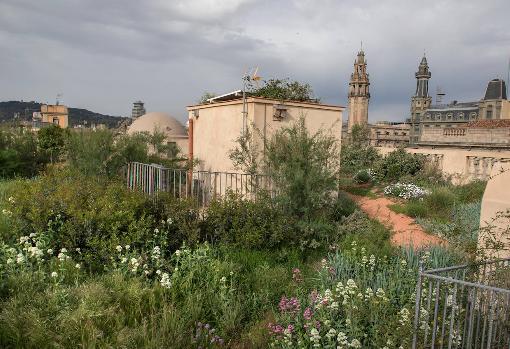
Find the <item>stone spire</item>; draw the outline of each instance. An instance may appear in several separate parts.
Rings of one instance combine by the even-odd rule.
[[[431,106],[432,98],[429,94],[428,82],[431,77],[427,60],[424,53],[424,55],[419,65],[418,70],[415,74],[417,81],[415,94],[411,99],[411,120],[410,143],[413,144],[418,141],[420,130],[420,123],[419,123],[421,115]]]
[[[426,57],[424,55],[419,66],[418,70],[415,74],[417,80],[417,84],[415,96],[423,98],[429,97],[428,88],[428,81],[431,77],[431,73],[430,73]]]
[[[370,96],[369,89],[369,75],[366,70],[367,63],[364,52],[361,48],[354,62],[354,71],[351,75],[351,79],[349,85],[349,92],[348,96],[349,102],[348,132],[350,132],[354,125],[368,124],[368,108]]]

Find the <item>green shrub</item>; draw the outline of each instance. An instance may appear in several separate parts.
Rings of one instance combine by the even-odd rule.
[[[415,218],[418,217],[424,217],[430,214],[430,213],[429,209],[424,201],[420,200],[411,200],[406,206],[406,214],[410,216]]]
[[[487,184],[488,183],[484,181],[480,181],[476,180],[464,185],[456,186],[453,187],[452,190],[456,196],[458,202],[467,203],[481,201]]]
[[[0,178],[31,177],[39,173],[50,160],[42,150],[38,146],[38,142],[37,135],[30,131],[24,129],[20,128],[5,129],[0,129]]]
[[[185,241],[193,243],[199,240],[198,225],[198,213],[191,203],[162,195],[159,200],[154,200],[145,194],[128,190],[123,182],[110,181],[96,177],[87,177],[65,170],[55,170],[34,180],[26,181],[18,181],[8,190],[15,202],[8,208],[11,212],[12,234],[11,240],[23,235],[45,232],[52,242],[52,248],[81,248],[85,260],[99,269],[117,244],[143,245],[147,240],[152,239],[156,228],[161,229],[167,236],[169,248],[177,248]],[[174,223],[170,225],[165,223],[170,219]]]
[[[357,171],[365,169],[371,166],[382,158],[374,147],[368,145],[362,144],[342,144],[341,155],[341,166],[342,172],[347,173],[356,173]]]
[[[429,195],[427,195],[424,199],[425,204],[432,215],[448,215],[456,199],[454,193],[447,187],[435,187]]]
[[[339,192],[337,199],[334,203],[331,209],[331,213],[330,218],[332,221],[339,222],[342,218],[350,215],[356,210],[358,206],[356,204],[347,194],[343,192]]]
[[[368,171],[366,170],[361,170],[357,172],[353,178],[356,183],[361,184],[367,183],[371,181],[371,177]]]
[[[228,243],[248,248],[273,248],[284,244],[288,244],[290,239],[294,239],[292,230],[293,222],[292,218],[285,216],[279,208],[269,199],[261,199],[253,201],[245,200],[231,193],[225,197],[211,203],[207,210],[205,216],[201,225],[203,238],[214,243],[219,242]]]
[[[425,157],[420,154],[413,154],[409,153],[403,148],[399,148],[377,162],[375,167],[375,171],[380,179],[388,181],[396,181],[407,175],[414,176],[423,168],[425,161]]]
[[[389,240],[391,234],[389,230],[381,224],[379,222],[371,220],[366,214],[356,209],[350,216],[344,218],[338,226],[337,233],[337,239],[336,241],[340,250],[349,249],[353,241],[355,241],[369,253],[380,256],[385,255],[392,255],[395,251]]]

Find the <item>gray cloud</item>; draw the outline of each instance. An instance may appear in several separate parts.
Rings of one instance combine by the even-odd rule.
[[[193,104],[205,90],[220,93],[239,88],[243,72],[249,67],[259,66],[262,77],[286,77],[309,82],[324,102],[345,105],[348,82],[354,58],[362,39],[367,58],[371,82],[370,120],[403,120],[407,115],[410,97],[414,91],[414,73],[425,49],[432,72],[431,91],[440,85],[449,99],[466,100],[479,99],[483,94],[487,81],[494,77],[505,77],[510,51],[510,34],[505,24],[510,5],[507,0],[473,1],[345,0],[289,0],[283,1],[255,0],[102,0],[3,0],[0,4],[0,73],[4,83],[0,85],[0,100],[16,99],[52,101],[57,93],[64,92],[65,103],[116,115],[129,115],[132,100],[143,99],[149,110],[168,111],[184,120],[186,105]]]

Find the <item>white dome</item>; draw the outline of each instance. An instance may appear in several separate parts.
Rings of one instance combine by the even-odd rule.
[[[135,120],[133,122],[129,127],[127,133],[132,134],[139,132],[147,132],[152,134],[155,129],[165,133],[167,137],[183,136],[187,137],[187,133],[183,125],[177,120],[168,114],[161,112],[151,112],[141,116]]]

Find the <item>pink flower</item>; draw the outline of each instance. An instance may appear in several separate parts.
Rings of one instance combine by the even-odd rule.
[[[312,320],[311,319],[313,315],[313,313],[310,307],[307,307],[304,312],[303,315],[304,319],[308,320]]]
[[[279,308],[282,313],[289,313],[293,314],[298,312],[300,309],[300,304],[298,299],[294,297],[287,299],[284,295],[280,300],[279,304]]]
[[[279,325],[280,324],[275,324],[269,323],[268,326],[270,333],[274,335],[280,335],[282,334],[284,330],[283,326]]]

